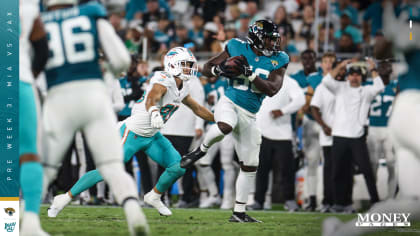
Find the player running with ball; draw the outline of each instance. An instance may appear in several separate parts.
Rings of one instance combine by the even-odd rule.
[[[245,214],[246,204],[250,187],[254,183],[259,160],[259,155],[261,140],[261,135],[256,125],[256,115],[265,96],[274,96],[282,86],[284,76],[289,60],[288,55],[280,50],[280,44],[281,38],[276,25],[268,20],[259,20],[249,27],[248,37],[246,41],[236,38],[229,41],[223,52],[206,63],[203,70],[204,76],[224,76],[230,78],[229,86],[215,108],[215,118],[217,125],[211,127],[207,133],[201,146],[196,150],[184,156],[181,162],[181,167],[190,168],[196,160],[204,156],[208,150],[213,144],[222,140],[224,136],[232,132],[236,151],[240,162],[240,172],[236,182],[236,200],[233,214],[229,221],[234,222],[261,222]]]
[[[120,129],[120,133],[122,137],[121,143],[124,150],[124,162],[128,162],[136,152],[142,150],[153,160],[166,169],[160,177],[155,187],[148,193],[144,197],[144,201],[158,210],[161,215],[169,216],[173,213],[165,206],[161,200],[161,194],[165,192],[179,178],[185,173],[185,169],[180,167],[181,156],[176,150],[167,138],[164,137],[159,131],[167,121],[178,108],[181,102],[187,106],[198,116],[208,121],[214,122],[213,114],[207,109],[196,102],[189,94],[189,87],[187,81],[197,74],[197,62],[190,50],[182,47],[177,47],[170,50],[166,55],[164,59],[165,71],[155,72],[146,91],[133,107],[131,116],[122,122]],[[67,193],[56,196],[48,212],[48,217],[56,217],[63,208],[70,203],[72,198],[99,182],[103,180],[97,169],[84,174],[73,187]]]

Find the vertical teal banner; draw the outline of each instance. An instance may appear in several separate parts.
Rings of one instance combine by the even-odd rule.
[[[19,197],[19,147],[18,112],[19,104],[18,100],[19,86],[19,0],[2,0],[0,3],[0,198],[9,197]]]

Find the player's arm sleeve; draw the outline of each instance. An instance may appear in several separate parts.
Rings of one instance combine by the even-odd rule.
[[[366,86],[366,88],[368,92],[369,100],[373,100],[375,97],[377,95],[385,89],[385,86],[382,80],[379,76],[378,76],[373,79],[373,84],[369,86]]]
[[[281,108],[281,112],[282,111],[284,115],[289,114],[295,113],[296,112],[304,106],[305,102],[305,96],[302,89],[299,86],[293,79],[290,78],[286,78],[291,81],[287,81],[288,85],[289,85],[287,89],[289,96],[291,100],[285,107]]]
[[[393,7],[392,3],[389,1],[385,3],[383,15],[383,32],[386,38],[392,41],[394,46],[398,49],[404,51],[410,50],[414,48],[420,48],[420,40],[410,40],[410,32],[417,37],[420,35],[420,24],[414,22],[410,30],[408,20],[403,18],[405,14],[400,14],[400,18],[396,18]]]
[[[341,85],[345,83],[344,82],[340,82],[335,80],[334,79],[329,72],[322,80],[322,84],[332,93],[335,95],[336,94],[337,94],[340,89]]]
[[[199,80],[195,80],[191,85],[195,88],[194,89],[190,89],[190,94],[194,99],[196,102],[202,106],[204,106],[205,96],[204,89]],[[205,122],[202,118],[195,116],[195,129],[199,129],[204,130],[204,122]]]
[[[112,80],[112,85],[113,87],[112,91],[112,95],[113,107],[115,112],[119,112],[123,109],[125,105],[124,101],[124,97],[123,97],[120,84],[118,80]]]
[[[99,40],[101,44],[103,50],[110,64],[110,66],[113,71],[113,73],[118,74],[128,69],[131,63],[131,59],[129,53],[124,44],[118,36],[112,26],[107,20],[103,19],[98,19],[97,24]]]

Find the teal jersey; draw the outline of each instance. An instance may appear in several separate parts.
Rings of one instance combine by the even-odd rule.
[[[131,114],[132,107],[133,107],[137,100],[134,95],[137,91],[132,91],[134,90],[138,90],[139,93],[142,89],[142,85],[150,78],[146,77],[141,77],[133,84],[129,79],[128,81],[127,76],[120,78],[119,81],[121,89],[122,94],[124,98],[125,106],[118,114],[119,116],[126,117],[130,116]]]
[[[290,77],[297,81],[297,82],[301,88],[305,89],[306,87],[307,89],[308,84],[307,77],[304,72],[303,70],[304,69],[300,70],[294,74],[290,75]]]
[[[261,79],[266,80],[271,72],[282,67],[287,67],[289,60],[289,56],[284,52],[274,53],[271,57],[263,56],[257,56],[253,51],[250,44],[246,41],[237,38],[233,38],[227,43],[226,50],[231,57],[241,55],[245,56],[254,73],[256,73]],[[249,83],[249,80],[241,78],[232,78],[230,82],[225,94],[231,101],[252,113],[257,113],[261,105],[265,95],[258,90],[253,83]]]
[[[385,88],[383,92],[376,96],[372,103],[371,103],[369,115],[369,122],[370,126],[381,127],[386,127],[388,122],[389,117],[392,111],[392,103],[395,98],[397,90],[398,80],[392,80]],[[365,84],[372,84],[372,81],[370,81]]]
[[[225,77],[221,77],[214,83],[206,83],[208,84],[204,85],[204,89],[206,100],[207,100],[208,95],[215,93],[217,95],[217,99],[216,102],[224,93],[224,91],[229,87],[228,82]]]
[[[322,72],[314,72],[316,73],[311,73],[308,77],[307,79],[308,85],[312,87],[314,90],[315,91],[317,87],[322,81],[323,76]]]
[[[107,17],[105,8],[100,4],[96,2],[92,2],[74,7],[46,12],[41,15],[47,32],[49,44],[49,57],[46,69],[47,84],[49,88],[56,85],[71,81],[91,79],[102,79],[102,75],[98,60],[99,58],[99,42],[96,21],[100,18],[105,18]]]

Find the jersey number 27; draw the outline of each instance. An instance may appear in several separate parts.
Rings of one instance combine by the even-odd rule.
[[[52,54],[49,59],[47,65],[47,69],[51,69],[62,66],[65,62],[72,64],[80,63],[90,61],[95,58],[94,38],[91,32],[86,32],[92,29],[91,22],[87,16],[81,16],[65,20],[60,24],[56,22],[49,22],[44,25],[49,35],[49,48]],[[79,29],[83,32],[74,32],[75,29]]]

